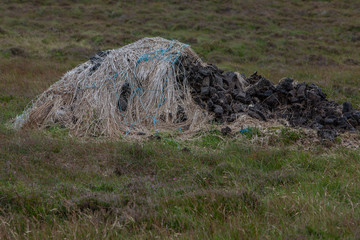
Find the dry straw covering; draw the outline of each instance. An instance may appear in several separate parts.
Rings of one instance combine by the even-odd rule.
[[[183,62],[205,65],[189,46],[179,42],[156,37],[157,38],[145,38],[120,48],[99,53],[88,61],[67,72],[60,80],[51,86],[34,100],[28,109],[16,118],[14,124],[15,128],[45,128],[56,124],[68,128],[74,136],[104,136],[115,137],[129,135],[136,135],[140,133],[149,133],[169,129],[176,129],[183,128],[191,130],[195,130],[203,123],[209,120],[209,113],[200,108],[192,99],[186,79],[178,80],[178,75],[185,75]],[[180,118],[183,114],[187,116],[185,120]]]

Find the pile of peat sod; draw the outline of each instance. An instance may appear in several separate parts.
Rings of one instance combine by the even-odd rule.
[[[229,71],[224,71],[218,68],[214,65],[208,65],[204,67],[199,64],[197,65],[186,65],[186,78],[192,88],[191,93],[195,102],[204,109],[209,111],[215,113],[215,121],[222,123],[235,121],[239,115],[246,114],[254,118],[264,121],[271,119],[286,119],[292,127],[298,127],[311,128],[317,130],[319,138],[333,141],[339,133],[347,131],[355,131],[360,129],[360,111],[354,110],[351,103],[345,102],[342,106],[326,98],[326,95],[316,84],[296,83],[290,78],[284,78],[280,80],[279,84],[274,85],[268,80],[255,72],[255,73],[248,77]]]
[[[350,102],[346,102],[341,105],[329,100],[319,87],[314,84],[296,83],[290,78],[283,78],[276,86],[256,72],[247,78],[243,75],[235,72],[221,70],[214,65],[203,62],[189,46],[180,42],[157,38],[145,38],[121,48],[99,52],[87,61],[67,73],[57,82],[33,101],[32,105],[16,118],[14,125],[17,128],[34,127],[45,128],[56,124],[68,128],[75,136],[136,136],[138,132],[150,134],[154,131],[182,129],[188,133],[194,133],[213,121],[231,126],[236,125],[244,115],[263,121],[284,119],[293,127],[299,127],[315,129],[321,139],[333,140],[342,132],[360,130],[360,111],[354,110]]]

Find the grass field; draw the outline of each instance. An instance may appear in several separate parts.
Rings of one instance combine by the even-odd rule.
[[[187,141],[164,140],[150,140],[139,144],[123,140],[97,142],[71,138],[66,130],[56,127],[45,130],[14,131],[8,128],[8,122],[23,110],[31,100],[55,82],[67,71],[86,60],[99,50],[117,48],[146,36],[160,36],[188,43],[207,62],[214,63],[222,68],[249,74],[256,70],[274,83],[286,75],[300,82],[313,82],[321,86],[331,99],[338,101],[351,101],[356,108],[360,109],[360,2],[356,0],[286,0],[196,1],[93,1],[89,0],[61,1],[39,0],[35,1],[5,0],[0,2],[0,239],[255,239],[360,239],[360,151],[343,148],[339,145],[302,146],[298,140],[305,136],[289,129],[282,129],[280,135],[265,145],[255,141],[252,135],[227,138],[215,130],[203,132],[195,139]]]

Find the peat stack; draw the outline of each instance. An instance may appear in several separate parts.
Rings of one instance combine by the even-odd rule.
[[[360,111],[353,109],[351,103],[347,102],[340,105],[333,101],[327,99],[326,96],[318,86],[314,84],[300,83],[294,83],[293,79],[289,78],[283,78],[276,86],[256,72],[247,78],[243,75],[229,71],[224,71],[213,65],[204,66],[198,65],[188,65],[187,74],[186,78],[192,88],[191,93],[195,102],[204,109],[214,113],[216,121],[220,123],[235,121],[239,115],[246,114],[254,118],[264,121],[271,119],[286,119],[292,126],[297,127],[313,128],[317,130],[320,137],[332,140],[336,137],[339,132],[350,131],[354,131],[360,128]]]
[[[121,48],[99,52],[84,63],[71,70],[33,101],[32,105],[16,118],[14,125],[18,128],[36,127],[41,128],[58,125],[68,128],[75,136],[115,136],[138,135],[138,133],[150,133],[165,129],[176,130],[180,128],[184,131],[194,131],[213,121],[230,125],[238,120],[242,114],[264,121],[271,119],[286,119],[292,126],[317,129],[320,137],[333,140],[339,132],[356,130],[360,128],[360,112],[352,108],[351,104],[346,102],[342,106],[328,99],[316,84],[296,83],[290,78],[284,78],[276,86],[265,78],[255,73],[248,77],[235,72],[221,70],[214,65],[204,63],[188,45],[175,41],[158,38],[145,38]]]

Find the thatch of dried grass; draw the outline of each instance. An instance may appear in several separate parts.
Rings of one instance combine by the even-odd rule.
[[[187,126],[190,131],[197,129],[210,118],[209,114],[194,103],[186,79],[182,82],[177,81],[177,76],[184,73],[184,68],[178,60],[180,56],[183,61],[204,64],[190,47],[177,41],[171,41],[157,37],[155,38],[145,38],[121,48],[110,51],[96,71],[92,73],[90,60],[80,65],[68,72],[58,81],[34,100],[31,106],[15,119],[14,126],[18,128],[34,127],[43,128],[57,124],[65,126],[74,136],[103,136],[116,137],[126,135],[133,135],[139,132],[151,132],[166,129],[175,129]],[[119,103],[125,85],[128,89],[126,110],[122,109]],[[184,121],[180,121],[177,115],[181,108],[188,118]]]

